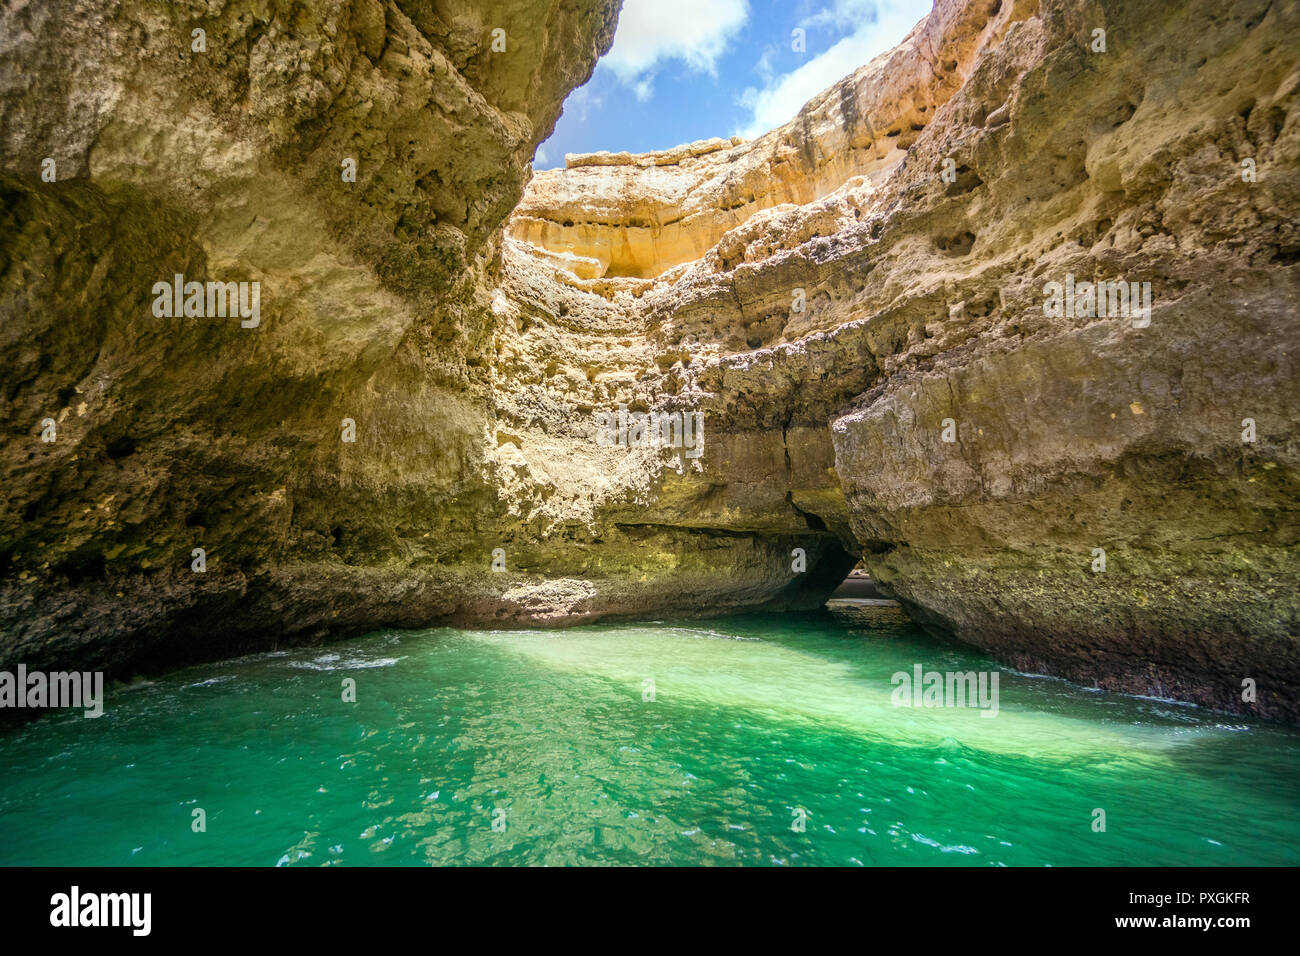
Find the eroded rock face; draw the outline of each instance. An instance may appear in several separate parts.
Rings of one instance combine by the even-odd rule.
[[[153,4],[58,0],[5,5],[0,23],[0,220],[4,510],[0,531],[0,659],[37,666],[61,661],[115,668],[221,653],[289,638],[439,617],[470,601],[490,557],[475,538],[499,511],[484,460],[490,418],[492,318],[485,294],[502,220],[518,201],[536,144],[549,134],[568,90],[585,79],[612,38],[618,4],[612,0],[526,0],[493,4],[490,17],[468,2],[403,3],[356,0]],[[249,330],[236,318],[158,317],[152,287],[178,274],[187,280],[260,283],[260,325]],[[358,424],[355,445],[340,441],[345,417]],[[190,570],[195,547],[207,551],[207,573]],[[40,440],[46,418],[58,423],[55,442]],[[492,51],[493,30],[504,30],[505,51]],[[474,574],[456,557],[473,552]],[[42,179],[49,157],[56,181]]]
[[[548,271],[554,278],[546,325],[613,305],[641,316],[655,357],[622,382],[608,381],[603,401],[702,407],[720,455],[708,459],[693,498],[673,497],[685,515],[750,528],[795,509],[810,525],[829,529],[928,628],[980,646],[1012,665],[1123,690],[1296,719],[1300,672],[1297,644],[1297,366],[1297,87],[1297,7],[1277,5],[1017,3],[940,4],[903,45],[812,101],[794,122],[750,144],[700,143],[668,155],[571,157],[567,169],[536,176],[507,228],[506,272]],[[1133,310],[1046,309],[1048,282],[1139,282]],[[1257,702],[1241,700],[1247,677],[1260,688]],[[1150,283],[1151,314],[1140,311],[1142,283]],[[599,404],[588,386],[560,391]]]
[[[1295,719],[1300,678],[1297,526],[1297,296],[1298,70],[1283,48],[1296,40],[1300,9],[1265,4],[1089,7],[1045,5],[981,63],[950,107],[955,127],[1004,108],[1005,125],[952,131],[942,140],[920,143],[900,176],[900,233],[951,235],[911,218],[908,205],[960,224],[971,237],[939,283],[930,282],[930,314],[917,316],[896,365],[832,425],[839,473],[872,571],[926,624],[988,649],[1005,662],[1116,688],[1240,709],[1244,679],[1268,689],[1246,709]],[[1069,278],[1151,283],[1150,316],[1046,317],[1044,285]],[[983,183],[955,197],[916,173],[948,152]],[[1095,25],[1108,29],[1105,55],[1070,41]],[[907,282],[908,263],[887,255],[885,269]],[[957,442],[945,445],[938,424],[954,422]]]
[[[790,571],[793,536],[807,525],[794,511],[750,534],[726,522],[681,521],[677,506],[645,507],[691,458],[593,445],[589,421],[532,390],[551,362],[542,343],[511,364],[514,320],[502,306],[501,225],[520,197],[535,146],[550,133],[564,95],[587,76],[611,41],[618,4],[609,0],[525,0],[498,4],[386,2],[127,4],[70,1],[5,7],[0,72],[3,216],[0,249],[5,504],[0,531],[0,664],[103,667],[112,673],[391,625],[514,622],[566,624],[606,616],[718,613],[749,607],[815,606],[852,560],[829,532],[797,537],[809,569],[799,577]],[[260,283],[258,326],[244,329],[239,318],[157,316],[153,289],[181,274],[184,281]],[[641,325],[608,309],[592,343]],[[512,439],[514,407],[555,433]],[[644,339],[628,347],[628,368],[653,355]],[[566,363],[579,364],[579,342],[564,341]],[[194,548],[205,550],[206,572],[194,572]],[[42,179],[45,158],[54,160],[55,181]],[[494,30],[504,30],[505,51],[493,51]]]
[[[390,625],[544,623],[817,606],[859,556],[917,620],[1023,668],[1287,719],[1298,718],[1295,365],[1297,236],[1297,4],[941,2],[902,44],[811,101],[791,123],[752,142],[708,141],[648,155],[588,154],[528,182],[527,158],[612,37],[615,3],[529,0],[496,5],[487,19],[470,3],[116,4],[69,2],[7,7],[0,52],[1,244],[5,509],[0,531],[0,664],[136,667]],[[262,323],[154,316],[151,287],[174,276],[262,283]],[[1046,283],[1150,282],[1151,316],[1045,313]],[[620,411],[703,428],[684,448],[608,444],[600,427]],[[207,549],[208,572],[191,572],[191,548]],[[193,28],[206,29],[207,54],[190,51]],[[1241,701],[1242,679],[1258,682],[1258,702]],[[44,157],[56,159],[58,182],[39,178]],[[57,442],[40,441],[44,418],[57,420]],[[346,157],[358,160],[355,184],[339,178]],[[506,30],[506,52],[490,51],[494,28]]]
[[[976,51],[997,34],[985,4],[941,4],[900,45],[809,103],[793,122],[753,142],[714,139],[642,155],[600,153],[566,156],[566,169],[537,174],[510,222],[510,235],[547,249],[597,261],[602,276],[658,277],[671,267],[701,259],[723,236],[763,210],[817,200],[855,176],[878,182],[898,165],[939,106],[959,87]]]

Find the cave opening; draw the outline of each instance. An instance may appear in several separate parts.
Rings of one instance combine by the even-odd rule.
[[[828,600],[834,601],[891,600],[886,594],[882,593],[871,575],[859,561],[849,572],[833,592]]]

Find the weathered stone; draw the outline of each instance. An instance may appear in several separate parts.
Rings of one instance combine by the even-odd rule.
[[[810,102],[793,122],[752,143],[695,154],[586,160],[534,178],[507,228],[507,273],[522,274],[530,248],[600,260],[604,281],[553,272],[555,288],[582,290],[569,315],[599,297],[644,315],[656,363],[609,399],[655,401],[655,393],[696,396],[724,452],[697,479],[706,488],[666,522],[698,518],[752,530],[793,506],[812,524],[832,530],[927,627],[985,648],[1013,665],[1109,687],[1295,719],[1299,686],[1296,414],[1297,191],[1296,68],[1286,52],[1300,29],[1296,9],[1245,3],[1224,14],[1215,4],[993,3],[941,4],[902,45]],[[1133,316],[1047,317],[1044,284],[1068,278],[1150,282],[1154,300],[1148,327]],[[1096,27],[1109,31],[1105,54],[1090,50]],[[1242,702],[1244,679],[1258,682],[1259,702]],[[1257,422],[1257,441],[1241,441],[1245,418]],[[1106,571],[1093,572],[1094,549],[1106,550]],[[1255,160],[1255,182],[1242,181],[1244,158]]]

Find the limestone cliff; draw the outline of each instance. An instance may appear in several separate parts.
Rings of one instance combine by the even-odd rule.
[[[550,133],[565,95],[586,78],[611,41],[618,7],[613,0],[515,0],[496,4],[357,1],[151,3],[56,0],[0,8],[0,305],[4,504],[0,527],[0,660],[38,665],[72,661],[115,670],[392,623],[421,623],[457,611],[501,540],[484,444],[490,428],[492,332],[484,278],[494,262],[501,223],[519,198],[536,144]],[[187,281],[260,283],[260,323],[247,329],[239,318],[157,316],[153,287],[180,274]],[[356,443],[341,442],[344,418],[356,423]],[[194,548],[206,551],[206,573],[192,571]]]
[[[901,45],[810,102],[793,122],[751,143],[703,142],[662,154],[571,156],[565,169],[535,176],[507,228],[507,275],[529,275],[526,312],[538,310],[538,271],[553,276],[544,322],[634,311],[654,354],[603,401],[687,402],[704,410],[712,445],[702,474],[677,477],[657,501],[666,522],[699,521],[751,530],[794,513],[833,532],[926,627],[985,648],[1009,664],[1113,688],[1295,719],[1300,678],[1297,524],[1297,203],[1297,4],[1013,3],[941,4]],[[1051,308],[1047,288],[1079,281],[1139,283],[1132,310]],[[597,404],[601,394],[582,384],[560,392]],[[1258,702],[1241,700],[1247,677],[1259,686]],[[1150,283],[1150,315],[1141,313],[1141,283]]]
[[[611,39],[617,4],[596,0],[519,0],[481,8],[454,0],[144,4],[59,0],[5,5],[0,23],[0,297],[5,511],[0,522],[0,664],[143,666],[392,624],[542,622],[815,606],[859,557],[918,621],[1027,669],[1293,720],[1300,716],[1297,620],[1296,236],[1300,4],[941,0],[903,43],[812,100],[791,123],[754,141],[712,140],[650,155],[588,154],[528,181],[528,157]],[[261,320],[157,317],[151,289],[173,278],[261,283]],[[1121,279],[1150,286],[1150,314],[1049,307],[1045,286]],[[682,424],[698,415],[701,441],[663,448],[604,435],[605,414]],[[1241,701],[1244,678],[1259,682],[1258,704]],[[206,549],[207,572],[191,571],[194,547]]]

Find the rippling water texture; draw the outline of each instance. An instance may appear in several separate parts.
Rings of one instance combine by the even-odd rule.
[[[1059,681],[1000,671],[1000,713],[990,720],[972,709],[895,707],[889,678],[897,671],[994,669],[991,661],[902,629],[846,628],[819,615],[577,628],[563,631],[385,631],[329,648],[283,651],[198,667],[107,691],[106,715],[94,721],[66,711],[0,732],[0,864],[549,864],[608,863],[809,865],[1143,865],[1299,863],[1300,736],[1289,730],[1168,703],[1090,692]],[[341,701],[344,678],[356,679],[357,703]],[[206,811],[207,832],[191,832],[193,809]],[[1095,807],[1106,811],[1106,832],[1092,832]],[[806,812],[806,832],[793,832],[797,809]]]

